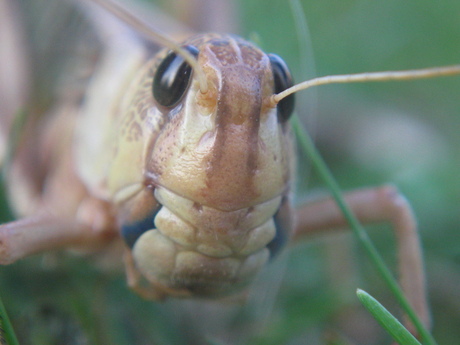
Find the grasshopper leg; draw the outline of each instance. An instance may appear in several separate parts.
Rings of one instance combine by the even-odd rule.
[[[382,222],[390,222],[394,229],[398,247],[398,255],[400,283],[410,303],[426,327],[430,325],[430,319],[426,293],[422,253],[415,219],[410,205],[403,195],[393,186],[387,186],[362,189],[345,193],[344,197],[349,207],[363,224]],[[294,239],[296,241],[306,236],[347,227],[347,223],[332,197],[309,203],[297,210],[297,224]]]
[[[82,203],[81,212],[75,217],[61,217],[45,211],[39,213],[16,221],[0,225],[0,264],[5,265],[10,264],[20,259],[30,255],[47,251],[72,247],[88,249],[93,247],[100,248],[100,246],[111,242],[117,234],[113,225],[110,221],[110,217],[105,217],[101,209],[97,209],[95,203],[91,201],[92,202]]]

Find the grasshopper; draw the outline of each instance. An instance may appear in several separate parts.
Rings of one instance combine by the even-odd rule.
[[[129,286],[144,298],[159,300],[169,297],[188,298],[219,298],[246,289],[256,274],[289,242],[293,243],[307,236],[346,226],[346,221],[333,201],[329,198],[295,208],[292,203],[295,163],[294,140],[289,122],[294,105],[293,93],[309,85],[294,86],[287,66],[278,55],[267,54],[246,40],[226,34],[204,34],[190,37],[171,50],[154,50],[151,40],[133,30],[124,9],[111,1],[105,1],[109,11],[85,2],[80,12],[91,18],[105,49],[99,56],[85,91],[68,97],[51,109],[46,117],[34,118],[27,123],[16,151],[7,167],[6,178],[12,205],[20,219],[0,226],[0,262],[7,265],[29,255],[61,248],[78,248],[89,251],[116,246],[122,248]],[[362,222],[388,221],[393,224],[398,242],[401,283],[411,303],[425,324],[430,323],[425,293],[422,258],[415,220],[410,205],[394,186],[354,190],[345,196],[348,204]],[[317,83],[336,81],[342,82],[410,78],[454,73],[444,69],[415,72],[388,73],[320,79]],[[149,33],[149,28],[141,25],[137,30]]]

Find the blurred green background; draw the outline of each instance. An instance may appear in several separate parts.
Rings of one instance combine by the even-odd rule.
[[[440,344],[456,344],[460,338],[460,237],[458,231],[460,224],[460,103],[458,95],[460,77],[424,80],[423,81],[325,86],[298,94],[299,112],[340,185],[345,189],[388,183],[396,184],[412,203],[418,219],[426,260],[428,289],[433,312],[433,333]],[[460,63],[460,2],[455,0],[423,1],[324,0],[302,2],[310,32],[311,42],[304,45],[315,61],[301,62],[293,18],[287,1],[250,0],[238,2],[239,34],[256,40],[266,51],[277,53],[289,63],[297,82],[308,76],[417,68]],[[109,273],[98,270],[89,259],[65,255],[54,257],[44,255],[25,259],[0,271],[0,292],[23,344],[192,344],[195,332],[174,303],[159,304],[143,301],[128,290],[122,273]],[[290,250],[284,274],[275,270],[268,274],[271,278],[257,288],[275,290],[276,280],[283,278],[274,302],[274,309],[262,331],[252,332],[239,325],[247,335],[246,344],[389,344],[390,340],[363,310],[354,295],[357,287],[367,290],[393,311],[399,313],[394,300],[348,232],[343,232],[296,245]],[[369,233],[388,263],[395,267],[393,236],[388,226],[370,226]],[[315,194],[324,191],[319,177],[302,161],[299,179],[299,200],[305,197],[305,184]],[[4,213],[2,221],[10,217]]]

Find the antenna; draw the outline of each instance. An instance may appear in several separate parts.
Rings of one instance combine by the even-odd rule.
[[[299,83],[277,94],[271,96],[270,101],[270,106],[275,107],[281,100],[290,95],[297,92],[311,87],[329,84],[344,83],[369,82],[386,81],[399,81],[419,79],[447,76],[452,76],[460,74],[460,65],[450,65],[450,66],[408,70],[396,71],[373,72],[352,74],[325,76],[316,78]]]
[[[109,12],[122,21],[135,29],[139,32],[155,42],[172,50],[185,59],[196,73],[200,88],[201,93],[206,93],[208,90],[208,86],[206,77],[203,71],[198,64],[194,56],[180,46],[173,40],[166,35],[161,33],[150,25],[135,16],[121,5],[113,0],[85,0],[96,4]]]

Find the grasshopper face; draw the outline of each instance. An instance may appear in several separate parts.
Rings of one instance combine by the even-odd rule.
[[[143,107],[145,122],[151,124],[150,136],[138,136],[143,158],[137,160],[138,179],[142,181],[134,194],[120,204],[122,233],[132,250],[136,268],[154,285],[172,295],[222,295],[246,284],[267,261],[281,239],[286,239],[292,227],[288,216],[278,216],[289,212],[289,192],[293,168],[292,140],[287,120],[292,110],[292,99],[277,108],[269,107],[267,100],[276,92],[292,83],[287,69],[278,57],[267,55],[248,42],[234,36],[210,34],[193,37],[184,43],[184,47],[194,54],[207,79],[208,91],[202,94],[198,80],[192,78],[191,68],[176,53],[169,53],[156,68],[155,73],[148,72],[141,85],[153,84],[150,109]],[[131,166],[121,170],[116,156],[111,189],[119,193],[115,182],[123,180],[123,170],[132,175]],[[119,146],[118,154],[125,159],[129,154],[124,151],[123,142]],[[125,136],[120,139],[132,142],[137,140]]]
[[[200,91],[198,82],[194,81],[181,102],[172,108],[161,110],[168,119],[160,134],[151,145],[151,152],[147,153],[146,174],[154,185],[159,185],[201,205],[224,211],[232,211],[253,206],[282,195],[288,187],[290,181],[289,136],[286,121],[281,122],[278,118],[277,109],[267,107],[264,103],[274,92],[273,74],[268,56],[245,41],[228,36],[206,37],[193,38],[189,43],[199,48],[198,61],[206,74],[211,89],[203,95]]]

